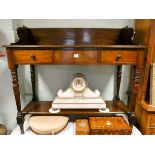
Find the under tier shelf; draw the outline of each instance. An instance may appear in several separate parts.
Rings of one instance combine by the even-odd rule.
[[[30,101],[28,104],[22,111],[25,114],[42,114],[59,115],[93,115],[114,114],[121,114],[128,113],[131,111],[127,107],[122,101],[118,101],[114,103],[113,101],[106,101],[107,105],[107,108],[111,111],[103,113],[102,113],[97,109],[64,109],[59,111],[61,112],[57,113],[50,113],[49,111],[50,107],[51,109],[52,101]]]

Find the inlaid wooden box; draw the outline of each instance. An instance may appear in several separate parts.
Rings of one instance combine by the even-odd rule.
[[[87,119],[77,119],[76,122],[76,135],[90,135],[90,132],[89,123]]]
[[[92,135],[130,135],[132,132],[132,130],[130,126],[123,117],[119,116],[115,117],[89,117],[90,133]]]

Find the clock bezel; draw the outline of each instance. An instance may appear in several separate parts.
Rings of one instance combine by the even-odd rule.
[[[70,83],[70,87],[76,92],[82,92],[86,89],[84,88],[87,88],[88,83],[84,75],[80,73],[76,73],[78,74],[75,74],[73,78],[71,79]],[[82,90],[78,90],[74,87],[73,86],[73,82],[75,78],[82,78],[83,80],[84,82],[85,80],[85,86]]]

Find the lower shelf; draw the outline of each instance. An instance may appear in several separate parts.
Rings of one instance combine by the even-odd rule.
[[[58,115],[89,115],[96,114],[100,115],[101,114],[106,114],[106,113],[107,112],[103,113],[99,112],[99,110],[97,109],[64,109],[62,110],[58,113],[49,113],[49,109],[51,108],[52,102],[53,101],[32,101],[28,103],[28,104],[22,111],[23,114],[41,114]],[[110,110],[107,114],[117,114],[129,113],[130,110],[127,107],[122,101],[112,102],[114,101],[106,101],[107,105],[107,108]]]
[[[65,129],[63,130],[59,133],[56,135],[75,135],[76,131],[75,133],[76,126],[75,122],[69,122]],[[28,122],[30,115],[26,115],[25,117],[24,130],[25,131],[24,135],[35,135],[37,134],[31,131],[33,130],[31,130]],[[11,135],[21,135],[21,132],[19,126],[15,126],[17,127],[12,131]],[[132,135],[141,135],[140,131],[134,126],[133,125],[132,131]]]

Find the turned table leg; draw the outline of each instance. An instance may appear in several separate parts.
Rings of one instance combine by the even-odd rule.
[[[23,126],[24,122],[24,117],[21,110],[20,94],[18,79],[17,68],[17,67],[16,65],[15,67],[11,69],[12,81],[13,85],[13,89],[16,103],[18,113],[17,114],[17,119],[16,117],[17,121],[17,124],[20,126],[21,134],[24,134],[24,130]]]
[[[35,101],[36,101],[36,96],[35,83],[36,83],[35,78],[35,66],[34,65],[30,65],[30,72],[31,76],[32,90],[32,100]]]
[[[130,76],[129,85],[128,89],[126,93],[128,97],[127,105],[129,109],[133,101],[132,98],[133,100],[133,89],[134,75],[134,66],[131,66],[130,69]]]
[[[133,89],[133,95],[132,93],[133,98],[132,102],[130,106],[130,111],[129,122],[131,126],[135,124],[135,118],[134,111],[137,99],[137,96],[139,88],[140,75],[140,71],[135,65],[134,70],[134,74]]]
[[[120,100],[120,98],[119,94],[121,81],[122,73],[122,65],[118,65],[117,70],[117,78],[116,91],[116,97],[115,95],[116,100]]]

